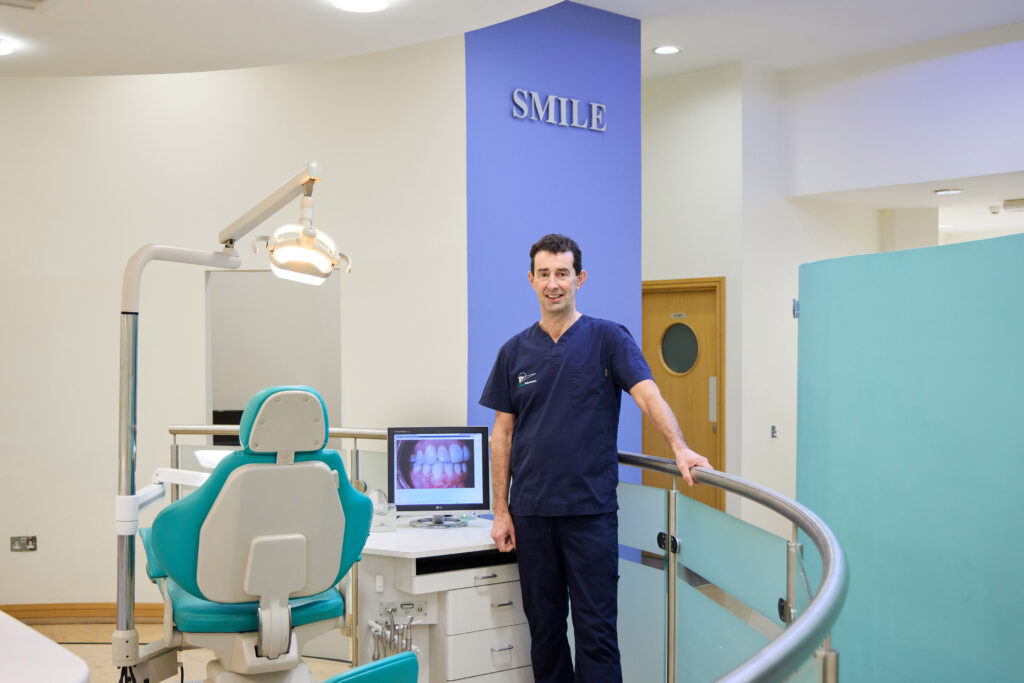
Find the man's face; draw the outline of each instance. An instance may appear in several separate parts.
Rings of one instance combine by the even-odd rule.
[[[586,270],[578,274],[574,272],[574,260],[572,252],[553,253],[545,251],[540,251],[535,254],[533,271],[529,275],[529,281],[537,294],[542,312],[555,317],[561,317],[575,312],[575,292],[586,278]]]

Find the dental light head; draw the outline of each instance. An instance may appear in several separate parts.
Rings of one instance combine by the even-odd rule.
[[[312,189],[320,177],[320,165],[313,161],[305,169],[221,232],[220,239],[227,249],[232,249],[236,241],[272,215],[301,193],[300,215],[298,223],[281,226],[269,237],[259,237],[254,244],[254,251],[264,245],[269,253],[272,272],[279,277],[306,284],[321,285],[343,259],[346,263],[346,272],[351,270],[350,258],[338,251],[333,240],[312,225]]]
[[[350,267],[347,256],[338,252],[332,239],[319,231],[312,225],[312,197],[306,193],[301,199],[299,223],[286,225],[278,228],[270,238],[260,237],[254,245],[254,249],[264,242],[270,257],[271,271],[280,278],[308,284],[318,285],[322,284],[341,260],[345,259],[348,271]],[[311,190],[312,182],[307,185]]]

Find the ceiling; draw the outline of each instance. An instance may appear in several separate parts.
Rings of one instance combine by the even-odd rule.
[[[385,50],[464,33],[553,5],[555,0],[392,0],[391,8],[375,15],[340,12],[327,0],[0,0],[0,36],[15,44],[15,53],[0,57],[0,76],[80,76],[192,72],[319,61]],[[587,0],[581,3],[642,20],[642,73],[645,81],[689,70],[738,61],[760,67],[785,70],[1011,26],[1018,37],[1024,27],[1024,3],[1020,0],[975,0],[971,3],[929,0],[666,0]],[[1024,230],[1024,213],[991,215],[986,207],[1024,194],[1024,179],[1018,173],[961,181],[968,191],[956,198],[938,199],[931,194],[932,184],[863,190],[828,196],[829,200],[892,208],[900,206],[940,206],[940,222],[961,225],[966,229]],[[650,50],[663,43],[680,45],[683,52],[671,57],[657,57]],[[34,4],[36,9],[22,9],[8,4]]]
[[[68,76],[192,72],[326,60],[388,49],[463,33],[555,4],[554,0],[392,0],[391,9],[371,15],[340,12],[327,0],[0,0],[0,36],[14,42],[18,51],[0,59],[0,76]],[[644,80],[716,64],[742,61],[770,68],[789,69],[1017,23],[1024,22],[1024,3],[1019,0],[975,0],[969,3],[922,0],[727,0],[586,0],[586,5],[641,19],[643,37],[642,65]],[[684,51],[673,57],[656,57],[649,50],[662,42],[680,45]],[[37,9],[22,9],[6,3],[35,5]]]

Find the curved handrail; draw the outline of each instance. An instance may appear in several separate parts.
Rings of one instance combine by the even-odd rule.
[[[811,540],[819,551],[822,562],[822,579],[814,597],[801,615],[781,635],[719,680],[728,683],[753,681],[782,680],[793,672],[812,655],[829,633],[838,616],[844,602],[848,585],[848,569],[845,555],[836,537],[824,522],[810,510],[790,498],[772,490],[720,471],[694,467],[691,472],[696,482],[715,486],[762,504],[796,524]],[[673,461],[646,455],[619,451],[618,458],[621,463],[680,477],[679,469]]]

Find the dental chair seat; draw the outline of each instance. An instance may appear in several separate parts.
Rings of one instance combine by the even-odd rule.
[[[258,627],[257,602],[227,604],[213,602],[194,596],[167,576],[152,550],[152,528],[142,528],[139,532],[147,559],[147,573],[150,579],[157,582],[163,592],[164,584],[157,579],[166,578],[166,589],[173,608],[174,625],[182,632],[211,633],[227,633],[255,631]],[[345,612],[344,598],[333,588],[318,594],[290,600],[293,627],[309,623],[343,616]]]

